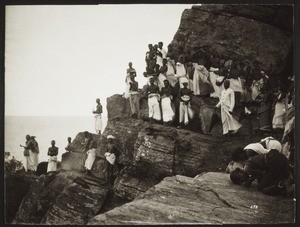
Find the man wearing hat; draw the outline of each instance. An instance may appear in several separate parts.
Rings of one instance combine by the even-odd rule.
[[[189,120],[193,118],[194,114],[192,109],[191,108],[191,104],[190,104],[192,92],[191,91],[189,88],[187,88],[189,82],[187,78],[182,78],[182,82],[183,88],[180,88],[179,93],[179,99],[180,103],[179,110],[179,122],[180,126],[177,128],[181,128],[183,125],[187,125],[189,122]]]
[[[107,163],[107,181],[108,185],[111,185],[112,183],[112,179],[113,175],[114,167],[118,154],[118,150],[115,145],[114,143],[115,137],[111,135],[108,135],[107,138],[108,143],[107,144],[107,151],[105,154],[106,159]]]
[[[101,135],[102,123],[101,115],[102,113],[102,106],[100,102],[100,99],[98,98],[97,97],[96,102],[97,104],[95,110],[94,108],[93,112],[95,119],[95,130],[97,134]]]
[[[151,76],[147,78],[149,78],[150,85],[147,87],[146,92],[147,96],[148,94],[148,103],[149,113],[150,123],[153,123],[154,119],[158,121],[162,120],[161,119],[161,113],[159,104],[158,100],[160,99],[159,91],[159,87],[158,86],[154,84],[154,78],[155,77]]]

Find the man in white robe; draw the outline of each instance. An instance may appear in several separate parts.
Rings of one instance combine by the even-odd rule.
[[[171,105],[171,101],[173,97],[173,88],[170,84],[168,80],[167,79],[164,81],[164,85],[165,85],[162,89],[160,93],[161,95],[162,116],[162,117],[164,124],[170,124],[173,120],[175,116],[175,114],[173,110]]]
[[[151,75],[149,78],[150,85],[147,87],[146,92],[147,96],[148,94],[148,101],[149,115],[150,123],[153,123],[154,121],[155,120],[160,121],[161,119],[161,113],[159,104],[158,100],[160,99],[159,91],[159,87],[158,86],[154,84],[154,79]]]
[[[55,142],[53,139],[51,142],[51,146],[48,150],[48,160],[47,173],[50,172],[56,172],[57,170],[57,159],[58,151],[58,147],[55,146]]]
[[[85,161],[84,167],[86,168],[86,174],[88,175],[92,175],[91,172],[93,164],[96,158],[96,152],[97,144],[95,140],[93,138],[92,134],[86,131],[84,133],[85,140],[84,143],[84,148],[83,153],[86,152],[87,156],[86,160]]]
[[[97,134],[101,135],[102,125],[102,120],[101,116],[102,112],[102,106],[100,102],[100,99],[98,98],[97,97],[96,102],[97,104],[95,109],[93,111],[94,116],[95,120],[95,130]]]
[[[25,146],[21,145],[20,146],[24,148],[24,153],[25,161],[24,165],[25,171],[26,173],[28,170],[32,171],[36,171],[38,163],[38,152],[36,147],[34,144],[30,135],[26,135],[26,144]]]
[[[192,93],[190,89],[186,87],[188,86],[188,80],[187,78],[183,78],[182,80],[183,88],[182,87],[179,91],[179,99],[180,103],[179,110],[179,127],[177,128],[181,128],[185,126],[183,125],[188,125],[189,121],[193,118],[194,114],[193,110],[191,109],[191,105],[190,103],[191,99],[191,95]]]
[[[226,135],[232,134],[236,133],[241,126],[243,126],[232,116],[234,105],[235,107],[235,101],[234,92],[229,88],[230,84],[231,83],[227,80],[224,81],[224,86],[225,90],[222,91],[219,103],[216,105],[216,109],[217,108],[221,107],[221,116],[223,128],[223,134]]]

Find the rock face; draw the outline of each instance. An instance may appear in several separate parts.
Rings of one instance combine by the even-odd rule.
[[[57,174],[41,175],[31,186],[28,193],[24,198],[14,219],[13,223],[19,223],[17,224],[27,223],[25,224],[34,223],[59,224],[69,224],[71,223],[84,224],[99,211],[105,200],[108,190],[93,179],[78,173],[69,171],[67,172],[61,172]]]
[[[168,48],[168,55],[178,62],[180,55],[197,63],[202,52],[207,55],[216,54],[226,59],[238,60],[253,67],[256,62],[260,70],[266,71],[269,75],[274,76],[278,75],[283,69],[288,57],[290,49],[292,48],[293,8],[291,5],[274,5],[270,6],[264,5],[208,5],[204,4],[200,6],[194,6],[190,9],[187,9],[183,12],[179,28]]]
[[[135,200],[122,206],[97,216],[90,220],[89,224],[105,225],[110,224],[126,225],[139,224],[190,224],[194,223],[203,224],[249,224],[292,223],[294,213],[292,200],[279,197],[266,196],[252,188],[250,189],[233,184],[230,180],[228,174],[211,172],[191,178],[179,175],[166,178],[161,182],[136,198]]]

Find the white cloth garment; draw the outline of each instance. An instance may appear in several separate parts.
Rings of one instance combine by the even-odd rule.
[[[253,82],[251,87],[252,93],[252,100],[255,100],[256,98],[260,93],[260,91],[263,85],[263,80],[261,77],[261,79],[257,81],[255,79]]]
[[[187,103],[189,104],[185,104],[185,103],[181,101],[180,103],[179,112],[179,123],[183,123],[182,122],[186,125],[190,122],[188,121],[193,118],[194,114],[193,110],[191,108],[190,102]],[[189,101],[190,99],[191,98],[187,95],[185,95],[180,98],[185,101]]]
[[[257,153],[260,154],[264,154],[268,152],[268,150],[263,147],[260,143],[252,143],[250,144],[245,147],[244,146],[244,150],[249,149],[253,150]]]
[[[243,93],[244,91],[243,85],[241,80],[239,76],[237,79],[232,78],[228,79],[230,82],[230,88],[235,92],[239,92]]]
[[[161,73],[160,73],[158,77],[157,78],[157,84],[159,88],[160,92],[161,90],[161,88],[164,87],[164,80],[168,79],[166,77],[166,76]]]
[[[160,96],[157,94],[150,94],[148,97],[148,102],[149,114],[149,118],[152,118],[156,120],[161,120],[161,114],[158,100]]]
[[[171,106],[171,101],[170,97],[165,97],[161,99],[162,113],[162,117],[164,122],[167,122],[172,121],[175,115],[175,114]]]
[[[266,149],[268,150],[275,149],[279,151],[280,152],[282,151],[282,147],[281,143],[277,140],[276,140],[272,137],[267,137],[263,139],[262,138],[261,142],[266,142]]]
[[[85,163],[85,167],[87,170],[91,170],[96,157],[96,150],[97,149],[93,148],[87,151],[87,155],[88,155],[86,160]]]
[[[116,158],[115,154],[107,152],[105,154],[106,159],[110,164],[114,165]]]
[[[25,158],[25,164],[24,166],[26,173],[28,169],[29,170],[36,171],[39,160],[38,159],[38,153],[32,152],[33,151],[29,149],[28,152],[29,150],[29,156],[24,156]]]
[[[218,81],[222,81],[224,78],[224,76],[220,76],[215,73],[215,71],[217,71],[220,69],[211,67],[210,70],[210,80],[212,87],[213,85],[214,91],[214,92],[210,94],[210,97],[216,98],[220,98],[222,90],[224,90],[224,86],[223,84],[220,86],[216,85],[217,80]]]
[[[98,135],[99,133],[100,131],[101,133],[102,127],[102,121],[101,114],[94,114],[95,120],[95,130]]]
[[[48,163],[47,172],[57,171],[57,156],[49,156],[48,159]]]
[[[129,92],[131,79],[130,78],[130,74],[127,74],[125,82],[125,89],[124,98],[127,98],[128,100],[129,96]]]
[[[215,106],[218,107],[222,106],[221,107],[221,116],[223,128],[223,134],[227,134],[229,131],[236,132],[242,125],[228,112],[233,110],[235,103],[234,92],[229,88],[227,89],[222,91],[219,103]]]
[[[209,83],[208,78],[209,73],[206,68],[202,65],[197,65],[199,64],[195,63],[193,65],[195,69],[194,71],[193,78],[193,89],[194,95],[200,95],[201,91],[200,90],[200,86],[199,84],[201,80],[204,83]]]

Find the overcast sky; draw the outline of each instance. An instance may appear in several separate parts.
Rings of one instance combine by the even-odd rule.
[[[95,100],[98,96],[106,107],[106,98],[116,93],[123,94],[125,86],[124,82],[129,61],[133,61],[133,66],[137,71],[137,79],[140,88],[147,82],[142,74],[145,70],[145,63],[144,59],[148,44],[163,41],[165,49],[173,38],[179,26],[182,13],[184,9],[191,8],[191,5],[182,4],[164,5],[110,5],[88,6],[6,6],[5,63],[5,115],[54,116],[67,116],[90,115],[95,104]]]

